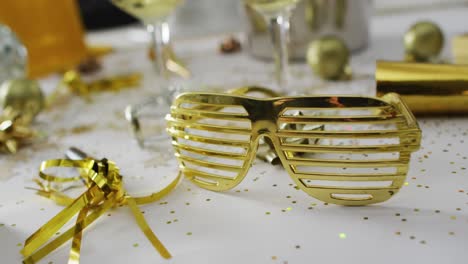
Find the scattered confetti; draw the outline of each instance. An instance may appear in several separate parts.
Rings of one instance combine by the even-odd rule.
[[[339,233],[339,238],[342,239],[346,239],[347,237],[346,233]]]
[[[186,234],[187,236],[191,236],[192,234],[192,232],[187,232]]]
[[[140,245],[138,243],[134,243],[133,246],[134,247],[138,247]]]

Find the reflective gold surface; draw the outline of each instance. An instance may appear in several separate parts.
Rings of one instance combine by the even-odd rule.
[[[413,115],[397,94],[388,94],[380,98],[341,96],[281,97],[266,99],[215,93],[186,93],[177,97],[171,108],[171,114],[167,117],[168,129],[182,171],[186,177],[201,187],[216,191],[228,190],[238,185],[246,175],[253,162],[261,137],[270,140],[282,164],[298,187],[310,195],[325,202],[346,205],[364,205],[381,202],[389,199],[400,189],[405,180],[411,153],[420,147],[421,132]],[[324,125],[324,130],[304,130],[299,126],[282,129],[282,124],[300,125]],[[295,142],[291,143],[290,139],[309,139],[309,143]],[[314,170],[319,168],[325,169],[321,171],[307,172],[302,170]],[[388,182],[386,186],[376,186],[372,184]],[[303,115],[294,115],[294,111],[301,111]],[[367,172],[352,172],[357,168]],[[388,139],[391,143],[382,143]],[[318,181],[323,184],[313,184]],[[375,156],[381,154],[386,157]],[[341,186],[345,183],[351,185]],[[322,182],[334,182],[329,184]]]
[[[415,114],[423,115],[444,114],[468,114],[468,66],[458,65],[436,64],[410,63],[377,61],[376,76],[377,90],[378,94],[384,94],[390,92],[399,93],[404,101]]]

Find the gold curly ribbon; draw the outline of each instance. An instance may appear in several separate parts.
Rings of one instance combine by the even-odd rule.
[[[122,89],[138,87],[140,85],[142,78],[142,74],[138,73],[134,73],[96,80],[91,82],[85,82],[78,71],[71,70],[64,73],[61,83],[58,86],[46,100],[47,107],[51,106],[62,96],[66,94],[72,93],[82,97],[89,101],[91,100],[90,93],[109,91],[116,92],[122,90]]]
[[[36,181],[42,189],[38,190],[39,195],[49,198],[59,204],[67,207],[46,223],[27,239],[21,252],[24,257],[23,263],[35,263],[72,238],[72,243],[68,264],[79,264],[80,250],[83,230],[111,208],[125,205],[129,206],[138,225],[147,238],[163,258],[171,258],[171,254],[155,235],[145,219],[138,206],[153,202],[165,196],[176,187],[181,178],[181,173],[168,185],[160,191],[147,196],[137,197],[132,197],[126,193],[119,170],[115,163],[106,159],[99,160],[89,159],[79,160],[59,159],[42,162],[38,176],[44,181]],[[51,187],[51,183],[61,183],[83,181],[89,189],[75,199],[65,195],[62,191],[55,190]],[[52,167],[61,168],[77,168],[80,172],[80,176],[65,178],[44,173],[45,170]],[[75,225],[51,241],[47,242],[76,214],[78,214]]]
[[[37,134],[29,127],[29,122],[28,118],[20,115],[19,113],[8,107],[7,107],[0,116],[0,153],[2,152],[10,154],[16,153],[20,145],[25,143]]]

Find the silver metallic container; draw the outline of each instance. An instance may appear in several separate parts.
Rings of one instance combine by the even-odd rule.
[[[332,35],[337,36],[343,39],[351,51],[355,51],[366,47],[369,37],[369,22],[371,17],[372,5],[371,1],[367,0],[302,0],[293,12],[290,25],[289,55],[291,59],[304,59],[306,55],[306,51],[309,44],[313,40],[325,35]],[[248,47],[252,55],[262,58],[271,59],[273,55],[273,49],[267,26],[261,15],[245,4],[245,12],[249,23],[247,27]]]

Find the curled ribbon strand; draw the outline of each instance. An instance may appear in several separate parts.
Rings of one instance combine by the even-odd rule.
[[[68,264],[79,264],[82,235],[83,230],[111,208],[123,205],[129,206],[138,225],[147,238],[163,258],[172,258],[170,253],[152,231],[137,205],[151,203],[165,196],[175,188],[181,179],[181,173],[169,184],[163,189],[148,196],[132,197],[126,193],[118,167],[113,162],[106,159],[98,160],[91,159],[79,160],[58,159],[45,161],[41,164],[39,174],[40,178],[49,184],[37,181],[40,187],[38,194],[53,200],[58,204],[68,206],[46,223],[27,239],[21,252],[24,257],[23,263],[35,263],[72,238],[72,243]],[[50,187],[50,183],[59,183],[84,180],[89,189],[74,200],[70,197]],[[71,178],[59,177],[44,173],[45,170],[52,167],[66,167],[79,169],[80,176]],[[50,239],[55,234],[78,213],[75,225],[48,243]]]

